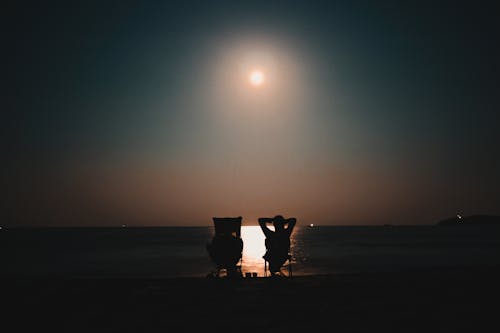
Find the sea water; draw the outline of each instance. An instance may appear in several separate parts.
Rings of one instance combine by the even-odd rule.
[[[121,228],[3,228],[0,232],[0,277],[119,277],[129,278],[204,277],[215,268],[209,257],[205,247],[214,234],[213,227],[188,227],[140,228],[126,227]],[[442,268],[468,266],[500,265],[500,227],[485,227],[391,226],[317,226],[313,227],[297,226],[291,238],[293,275],[324,274]],[[265,253],[264,236],[258,226],[243,226],[241,232],[243,243],[242,272],[254,272],[261,276],[264,272],[264,261],[261,256]]]

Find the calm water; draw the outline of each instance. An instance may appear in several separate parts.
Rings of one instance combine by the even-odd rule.
[[[154,277],[204,276],[214,268],[204,247],[213,235],[213,227],[173,227],[169,228],[65,228],[43,229],[0,229],[0,243],[1,277],[14,276],[59,276]],[[292,249],[294,260],[294,274],[298,275],[349,272],[386,271],[442,267],[486,265],[500,265],[500,227],[437,227],[431,226],[409,227],[297,227],[292,237]],[[264,236],[258,226],[244,226],[241,231],[244,243],[243,272],[257,272],[260,277],[263,273]]]

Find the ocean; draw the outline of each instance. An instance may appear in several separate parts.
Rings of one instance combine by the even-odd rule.
[[[0,230],[0,258],[1,264],[0,277],[53,277],[154,278],[204,277],[215,268],[208,256],[205,246],[211,239],[214,232],[213,227],[155,227],[145,228],[125,227],[121,228],[16,228]],[[313,227],[297,226],[291,238],[293,261],[292,259],[293,275],[328,274],[411,270],[481,266],[500,265],[500,228],[492,226],[459,226],[455,227],[425,226],[317,226]],[[258,226],[242,226],[242,237],[244,244],[242,263],[242,273],[254,272],[261,276],[264,272],[264,236]]]

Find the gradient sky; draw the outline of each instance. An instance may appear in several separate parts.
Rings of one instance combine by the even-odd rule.
[[[481,2],[387,1],[372,2],[254,1],[245,4],[234,1],[167,2],[163,1],[36,1],[7,5],[2,11],[2,183],[2,224],[9,226],[32,225],[210,225],[212,216],[242,215],[247,225],[261,216],[296,216],[301,224],[428,224],[455,214],[500,214],[499,12],[492,3]],[[257,89],[248,85],[248,72],[255,67],[263,70],[267,81]]]

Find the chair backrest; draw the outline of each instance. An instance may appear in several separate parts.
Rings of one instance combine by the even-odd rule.
[[[242,217],[241,216],[237,217],[213,217],[213,219],[215,230],[215,236],[226,235],[232,235],[239,238],[241,237],[241,229]]]

